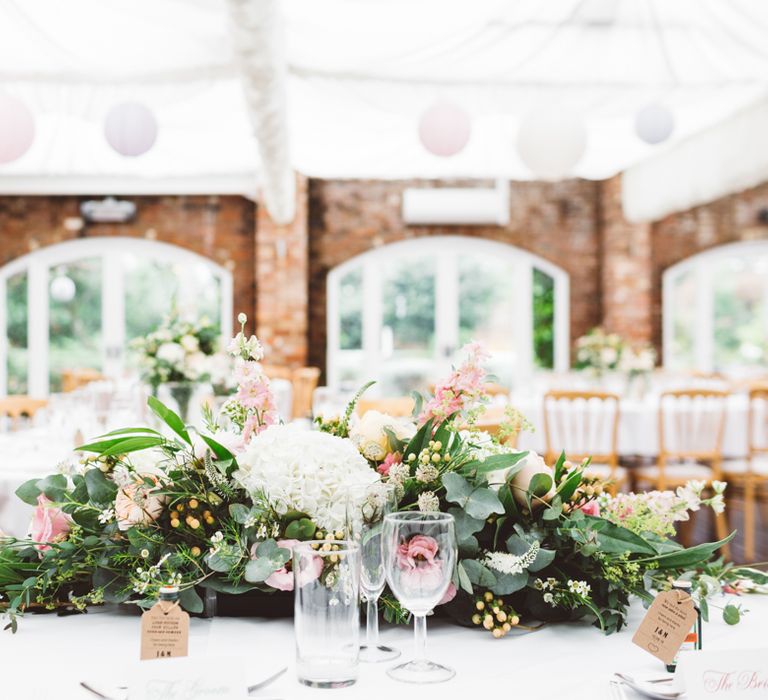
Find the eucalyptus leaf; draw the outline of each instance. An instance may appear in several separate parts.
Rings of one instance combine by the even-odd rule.
[[[67,480],[65,476],[61,474],[56,474],[45,477],[37,482],[37,487],[46,497],[55,502],[59,502],[63,500],[67,485]]]
[[[469,579],[471,583],[479,586],[483,588],[492,588],[496,583],[496,576],[485,566],[479,561],[472,559],[465,559],[462,563]]]
[[[274,562],[268,556],[263,556],[250,561],[246,564],[244,577],[246,581],[253,583],[262,583],[275,571],[283,566]]]
[[[741,615],[738,607],[732,604],[727,604],[723,610],[723,618],[725,622],[729,625],[735,625],[739,623]]]
[[[108,480],[100,470],[94,468],[86,472],[84,476],[89,497],[93,502],[101,504],[112,503],[117,493],[117,487],[113,482]]]
[[[179,603],[183,609],[191,613],[202,613],[204,609],[203,601],[193,586],[182,590],[179,593]]]
[[[498,572],[494,572],[496,579],[496,583],[490,588],[495,595],[509,595],[525,588],[528,582],[528,575],[525,571],[513,574],[503,574]]]
[[[37,505],[37,499],[41,492],[40,488],[37,485],[40,480],[35,478],[24,482],[23,484],[16,489],[15,493],[17,497],[25,503],[33,506]]]
[[[457,473],[448,473],[443,476],[443,484],[446,489],[446,499],[450,502],[458,504],[471,517],[484,520],[493,513],[504,514],[504,508],[496,493],[491,489],[483,487],[474,487],[465,479]]]
[[[317,530],[316,526],[312,520],[308,518],[300,518],[289,523],[285,530],[285,537],[290,539],[305,540],[309,540],[313,538]]]
[[[239,503],[234,503],[229,505],[229,512],[232,518],[239,524],[245,524],[251,516],[251,510],[249,507]]]
[[[460,588],[466,592],[471,595],[473,593],[473,589],[472,584],[462,562],[460,562],[457,567],[458,579]]]

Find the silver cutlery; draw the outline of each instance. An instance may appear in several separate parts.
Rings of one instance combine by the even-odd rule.
[[[615,680],[611,680],[609,684],[611,700],[627,700],[623,689],[621,683]]]
[[[621,680],[621,681],[634,690],[644,696],[656,700],[675,700],[684,696],[684,691],[674,690],[655,690],[652,686],[667,682],[667,679],[658,679],[646,682],[639,682],[630,676],[618,672],[613,674]]]

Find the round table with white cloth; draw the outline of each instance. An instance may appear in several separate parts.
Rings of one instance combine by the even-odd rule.
[[[534,633],[513,633],[499,641],[480,630],[462,628],[442,620],[428,622],[428,657],[456,669],[456,677],[447,683],[419,686],[396,682],[385,674],[391,663],[361,664],[358,683],[345,689],[319,690],[303,687],[295,679],[293,621],[250,618],[191,619],[189,654],[201,664],[213,666],[215,657],[243,657],[248,683],[256,683],[288,665],[288,674],[249,697],[258,699],[281,698],[288,700],[319,697],[377,700],[405,699],[504,698],[591,700],[609,699],[608,680],[616,670],[641,678],[659,678],[665,674],[663,664],[630,642],[644,612],[639,602],[633,603],[628,628],[609,637],[585,623],[550,625]],[[88,614],[63,617],[52,615],[28,615],[20,621],[18,634],[0,633],[0,657],[5,661],[1,696],[10,700],[93,700],[94,696],[79,687],[80,680],[118,699],[125,696],[115,688],[124,684],[139,655],[139,616],[97,609]],[[749,611],[737,626],[728,626],[712,608],[712,621],[705,624],[703,636],[705,650],[766,649],[765,626],[768,621],[768,597],[755,595],[739,599]],[[382,631],[382,642],[401,648],[405,660],[412,654],[412,628],[386,626]],[[640,697],[627,690],[628,700]]]
[[[659,450],[659,394],[649,394],[641,399],[622,399],[620,405],[618,444],[618,453],[623,456],[657,457]],[[748,404],[747,396],[742,394],[732,394],[727,398],[726,417],[723,436],[722,455],[729,458],[744,457],[748,452],[747,424]],[[541,453],[545,452],[545,439],[543,401],[543,397],[513,397],[512,405],[522,413],[535,428],[533,432],[522,433],[518,440],[518,447],[522,449],[531,449]]]

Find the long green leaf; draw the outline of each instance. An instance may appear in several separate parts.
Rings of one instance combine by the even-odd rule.
[[[693,566],[707,560],[721,547],[732,540],[736,533],[734,531],[727,537],[717,542],[700,544],[687,549],[682,550],[659,555],[639,560],[642,562],[657,562],[662,569],[683,568]]]
[[[151,410],[160,418],[180,437],[188,444],[192,445],[191,439],[185,425],[180,416],[166,406],[155,397],[150,396],[148,400],[148,404]]]
[[[152,436],[144,436],[140,437],[134,437],[126,438],[103,451],[102,455],[107,456],[120,455],[143,450],[162,445],[167,442],[165,438]]]
[[[518,453],[500,454],[487,457],[483,460],[473,460],[464,464],[458,472],[467,475],[474,471],[477,475],[486,474],[490,472],[511,468],[518,464],[518,469],[512,469],[506,479],[511,479],[524,466],[518,463],[529,454],[527,452]]]
[[[630,553],[656,555],[656,550],[648,541],[631,531],[601,518],[587,516],[586,519],[591,529],[597,533],[597,541],[602,552],[616,554]]]

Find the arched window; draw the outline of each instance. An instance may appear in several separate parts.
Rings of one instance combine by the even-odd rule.
[[[736,369],[741,371],[768,366],[768,241],[724,245],[691,257],[669,268],[663,275],[663,345],[665,366],[674,370],[727,371]]]
[[[328,379],[330,385],[349,389],[370,377],[378,380],[378,393],[393,395],[424,387],[445,372],[462,344],[477,339],[493,353],[492,370],[501,382],[510,385],[523,381],[537,368],[567,370],[569,363],[568,276],[564,271],[540,258],[512,246],[486,240],[455,236],[427,237],[388,245],[357,256],[332,270],[328,278]]]
[[[202,256],[172,245],[133,238],[87,238],[46,247],[15,260],[0,269],[0,333],[4,334],[0,348],[0,393],[27,393],[40,397],[59,389],[63,370],[69,368],[93,368],[110,377],[118,377],[124,370],[126,345],[132,339],[155,329],[174,301],[181,312],[207,316],[229,335],[232,321],[232,278],[230,272]]]

